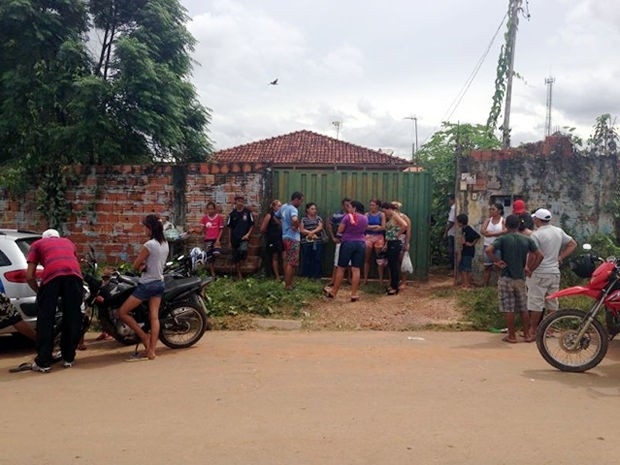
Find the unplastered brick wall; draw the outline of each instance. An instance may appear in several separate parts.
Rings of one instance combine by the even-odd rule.
[[[244,269],[245,273],[256,271],[260,264],[260,238],[258,227],[264,189],[263,166],[258,164],[224,164],[203,163],[180,166],[167,165],[79,166],[71,167],[71,186],[65,194],[72,214],[63,226],[63,233],[77,244],[79,253],[85,254],[90,246],[94,247],[99,261],[112,264],[133,261],[146,238],[142,220],[149,213],[165,214],[183,231],[198,228],[207,202],[212,201],[221,208],[224,221],[234,205],[234,196],[241,193],[246,199],[246,205],[254,214],[257,223],[250,245],[249,256]],[[22,229],[40,232],[48,227],[45,217],[38,212],[34,192],[18,197],[13,196],[7,191],[0,196],[1,219],[0,228]],[[222,272],[232,271],[227,230],[223,237],[224,254],[216,261],[216,268]],[[202,246],[202,235],[193,233],[187,239],[173,244],[174,251],[180,253],[188,251],[194,246]]]

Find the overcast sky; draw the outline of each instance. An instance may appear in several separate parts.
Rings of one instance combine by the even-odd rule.
[[[213,111],[210,135],[217,150],[305,129],[336,137],[335,121],[341,122],[339,139],[370,148],[392,149],[396,155],[409,157],[414,138],[413,121],[404,117],[417,116],[420,146],[445,121],[485,124],[491,107],[497,63],[506,28],[505,20],[479,71],[458,105],[454,106],[508,11],[508,0],[440,0],[428,1],[394,0],[293,0],[181,0],[192,18],[189,29],[197,40],[193,78],[202,103]],[[513,145],[541,140],[544,136],[547,88],[545,78],[554,76],[552,118],[553,128],[578,127],[578,135],[588,138],[596,117],[605,112],[617,116],[620,103],[620,1],[613,0],[524,0],[523,5],[530,12],[529,20],[520,15],[516,47],[515,70],[520,76],[514,82],[511,119]],[[268,85],[277,77],[278,86]]]

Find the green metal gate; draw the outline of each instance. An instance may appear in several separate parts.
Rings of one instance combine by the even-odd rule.
[[[430,263],[429,245],[430,231],[430,212],[432,179],[429,173],[402,172],[398,171],[379,171],[315,170],[275,169],[273,175],[273,185],[271,190],[273,197],[280,199],[283,203],[289,201],[292,193],[298,190],[304,194],[304,202],[316,202],[321,218],[328,221],[332,213],[340,209],[342,198],[347,197],[358,200],[367,207],[370,199],[375,198],[385,201],[399,200],[403,205],[402,211],[408,215],[412,222],[412,237],[410,247],[410,252],[414,270],[414,278],[422,280],[427,279]],[[327,244],[324,262],[324,274],[330,274],[333,263],[333,244]],[[303,204],[300,209],[300,215],[303,215]]]

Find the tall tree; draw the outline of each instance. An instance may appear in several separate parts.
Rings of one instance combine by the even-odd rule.
[[[431,259],[435,264],[440,263],[447,256],[442,236],[448,209],[447,199],[449,194],[455,193],[456,184],[457,162],[458,157],[467,156],[474,150],[495,149],[500,147],[500,142],[493,134],[489,132],[486,125],[458,124],[444,122],[440,130],[433,134],[428,142],[424,144],[416,154],[423,168],[432,173],[433,181],[433,192],[431,206],[431,215],[434,220],[431,230],[431,243],[433,247],[431,251]]]
[[[210,151],[210,143],[205,131],[210,113],[198,101],[195,89],[189,81],[194,40],[185,26],[188,19],[186,12],[177,0],[3,0],[0,6],[0,163],[12,162],[23,168],[30,169],[51,160],[64,163],[105,163],[163,161],[203,161]],[[96,34],[101,37],[99,48],[95,39]]]

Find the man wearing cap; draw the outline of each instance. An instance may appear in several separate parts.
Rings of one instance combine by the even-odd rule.
[[[253,215],[249,209],[245,208],[243,196],[237,195],[235,198],[235,207],[228,216],[227,223],[230,233],[230,242],[233,252],[233,261],[235,265],[236,274],[238,279],[242,279],[241,268],[241,263],[247,258],[248,248],[248,244],[254,225]]]
[[[530,328],[526,336],[528,343],[535,340],[536,330],[544,309],[550,312],[556,311],[558,307],[558,299],[547,300],[546,296],[560,289],[560,263],[573,252],[577,246],[577,242],[560,228],[550,224],[552,216],[550,211],[540,207],[532,216],[536,229],[530,236],[536,244],[544,257],[541,263],[527,280],[528,293],[527,297],[528,309],[530,313]]]
[[[519,232],[526,235],[530,235],[534,228],[534,224],[531,215],[527,211],[525,202],[520,199],[516,199],[513,204],[513,213],[519,217],[520,221]]]
[[[26,272],[26,280],[28,284],[37,294],[38,309],[36,331],[36,343],[37,355],[31,367],[33,371],[46,372],[50,370],[53,359],[52,353],[54,344],[54,321],[59,298],[62,298],[62,309],[63,313],[60,345],[64,368],[72,367],[75,357],[76,349],[80,340],[82,319],[81,308],[83,296],[83,279],[75,245],[69,239],[60,237],[58,231],[49,228],[42,234],[42,238],[36,241],[31,245],[27,258],[28,266]],[[43,266],[40,285],[35,277],[38,264]]]

